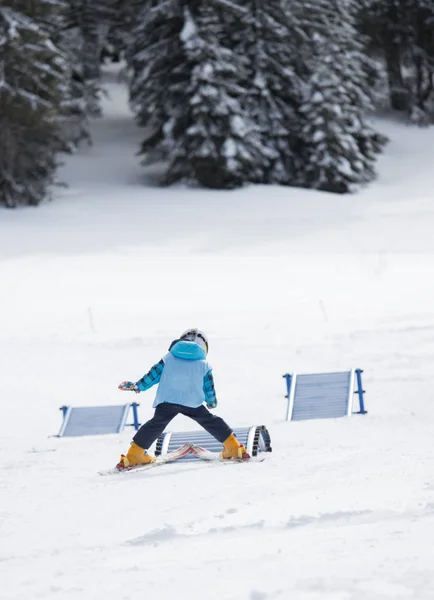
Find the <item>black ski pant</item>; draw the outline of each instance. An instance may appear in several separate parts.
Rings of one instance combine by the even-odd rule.
[[[195,421],[220,442],[222,443],[231,435],[232,430],[222,418],[214,415],[203,405],[196,408],[187,407],[179,404],[161,403],[156,408],[154,416],[139,428],[133,439],[136,444],[142,448],[149,449],[153,442],[161,435],[165,428],[176,415],[181,414],[191,418]]]

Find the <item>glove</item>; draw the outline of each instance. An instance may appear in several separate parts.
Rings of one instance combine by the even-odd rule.
[[[133,391],[136,393],[140,393],[140,390],[136,383],[135,383],[128,381],[123,381],[118,387],[118,389],[126,391]]]
[[[213,409],[217,407],[217,400],[215,400],[212,402],[207,404],[207,407],[211,409]]]

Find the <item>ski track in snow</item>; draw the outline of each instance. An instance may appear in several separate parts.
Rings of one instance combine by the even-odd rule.
[[[60,174],[70,187],[55,191],[56,200],[41,207],[0,212],[0,346],[2,385],[0,404],[0,557],[1,599],[127,600],[149,596],[173,600],[433,600],[434,464],[433,433],[434,274],[432,131],[380,119],[376,124],[392,140],[378,162],[379,180],[355,195],[341,197],[306,190],[256,186],[233,192],[157,188],[152,170],[141,167],[135,153],[142,137],[127,109],[125,90],[111,67],[107,74],[105,117],[94,122],[94,144],[67,158]],[[189,326],[198,326],[208,332],[219,405],[216,411],[234,427],[264,423],[270,429],[273,451],[263,463],[227,465],[219,463],[176,463],[124,476],[98,477],[98,471],[112,467],[130,443],[131,427],[118,435],[58,439],[62,404],[99,405],[124,402],[116,386],[124,379],[136,380],[165,353],[172,339]],[[346,419],[285,423],[284,373],[345,370],[362,367],[368,415]],[[152,390],[138,397],[141,422],[152,416]],[[188,432],[196,426],[180,416],[169,428]]]

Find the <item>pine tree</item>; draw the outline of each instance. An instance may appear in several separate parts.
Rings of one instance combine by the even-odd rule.
[[[299,119],[298,139],[299,157],[298,181],[300,185],[340,193],[351,191],[355,184],[366,183],[375,177],[374,167],[376,156],[386,142],[385,138],[374,131],[367,121],[372,105],[367,78],[366,61],[354,25],[352,0],[303,0],[300,11],[306,18],[300,19],[307,41],[300,49],[300,56],[304,57],[305,85],[304,98],[298,109]]]
[[[0,203],[12,208],[20,204],[37,204],[46,197],[48,187],[54,182],[58,151],[67,149],[61,127],[68,97],[65,82],[68,77],[68,68],[64,57],[52,41],[52,28],[56,25],[61,6],[56,0],[41,0],[37,3],[13,0],[3,0],[0,11]]]
[[[409,17],[411,25],[411,40],[410,53],[414,69],[414,75],[410,83],[412,92],[412,98],[410,119],[419,124],[434,123],[434,3],[430,0],[413,0]]]
[[[260,178],[264,151],[259,130],[247,109],[247,90],[242,84],[246,79],[247,60],[223,45],[225,40],[225,14],[228,9],[228,3],[213,2],[192,2],[192,10],[185,9],[185,19],[181,39],[191,70],[190,80],[185,90],[184,111],[174,121],[173,129],[175,144],[166,180],[169,184],[180,179],[198,182],[205,187],[222,189],[236,187]],[[232,10],[242,12],[237,6],[231,5]]]
[[[297,117],[296,110],[301,100],[303,82],[300,62],[298,59],[299,47],[303,40],[303,34],[300,28],[296,27],[295,17],[289,4],[278,0],[269,0],[265,2],[258,0],[242,0],[242,5],[246,10],[246,16],[238,26],[238,32],[234,31],[233,40],[235,51],[249,58],[248,77],[243,83],[248,93],[248,105],[250,114],[259,127],[263,146],[262,167],[258,183],[277,183],[290,185],[296,179],[295,164],[296,159],[293,138]]]
[[[380,53],[384,60],[389,90],[390,103],[392,108],[399,111],[409,110],[410,103],[409,92],[405,82],[404,72],[405,56],[409,43],[409,32],[405,22],[405,8],[402,0],[363,0],[358,16],[359,27],[362,33],[367,36],[367,50],[372,54]]]
[[[130,100],[138,124],[144,128],[145,136],[141,146],[141,153],[148,163],[167,158],[173,145],[173,125],[185,103],[185,92],[190,76],[191,70],[180,37],[184,22],[184,18],[181,0],[137,0],[135,4],[137,19],[133,32],[131,45],[127,51],[127,62],[132,74],[130,84]]]
[[[359,15],[359,28],[368,38],[367,50],[372,54],[380,55],[384,62],[389,88],[390,105],[392,109],[408,112],[411,120],[417,123],[434,122],[434,3],[430,0],[364,0]]]
[[[90,130],[90,118],[101,116],[101,97],[103,93],[101,79],[101,63],[103,51],[114,14],[114,0],[66,0],[64,24],[58,35],[58,43],[67,56],[71,66],[70,89],[70,107],[69,134],[76,144],[83,139],[91,143]]]
[[[103,48],[102,47],[101,58],[103,61],[107,59],[113,62],[119,62],[125,59],[126,53],[132,42],[132,31],[136,21],[135,2],[132,0],[110,0],[111,4],[111,14],[109,20],[109,25]]]

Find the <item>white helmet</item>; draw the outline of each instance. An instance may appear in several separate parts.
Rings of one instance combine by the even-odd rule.
[[[206,335],[200,330],[196,328],[192,328],[194,329],[189,329],[184,332],[180,337],[181,340],[193,341],[199,345],[208,353],[209,346],[208,343],[208,339]]]

